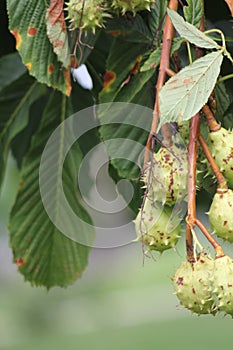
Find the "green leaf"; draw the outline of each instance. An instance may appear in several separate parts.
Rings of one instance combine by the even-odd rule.
[[[199,30],[193,25],[185,21],[182,16],[181,16],[175,11],[168,8],[167,10],[169,17],[170,17],[175,28],[180,35],[180,36],[184,38],[193,44],[199,47],[209,49],[220,49],[220,47],[216,42]]]
[[[104,141],[111,140],[111,142],[106,142],[106,148],[112,164],[117,170],[120,177],[129,179],[130,180],[138,178],[140,174],[140,170],[138,162],[142,150],[146,143],[152,119],[152,108],[154,101],[154,83],[150,80],[151,76],[151,71],[139,74],[127,85],[119,93],[114,101],[126,102],[124,106],[127,110],[127,105],[131,102],[135,104],[129,112],[129,110],[125,111],[122,123],[117,123],[118,119],[118,115],[115,115],[111,109],[109,110],[104,108],[97,114],[100,118],[100,123],[108,121],[108,124],[102,125],[99,130],[101,137]],[[140,128],[136,126],[139,117],[143,119],[143,116],[138,114],[139,105],[142,105],[150,107],[149,118],[147,113],[146,117],[141,122],[142,127]],[[147,107],[144,111],[148,111]],[[133,140],[132,144],[129,140]]]
[[[132,180],[139,177],[140,170],[138,164],[138,158],[142,149],[146,142],[152,118],[152,110],[154,103],[154,97],[155,75],[153,70],[140,73],[138,65],[138,71],[134,70],[135,64],[140,63],[140,53],[144,51],[144,46],[126,43],[118,39],[113,45],[107,61],[107,74],[110,76],[109,72],[113,72],[115,80],[109,85],[105,83],[104,87],[99,96],[99,103],[123,102],[136,104],[151,108],[151,118],[146,119],[142,129],[133,126],[135,123],[135,115],[133,111],[125,113],[124,123],[120,124],[115,124],[115,116],[110,113],[108,109],[103,108],[99,113],[100,123],[103,121],[108,121],[110,125],[102,125],[100,128],[100,135],[104,141],[112,139],[116,141],[106,143],[106,148],[112,164],[117,170],[120,177]],[[129,146],[128,139],[139,143],[135,147]],[[117,159],[116,152],[125,156]],[[120,64],[124,61],[124,65]],[[132,70],[136,73],[132,74]],[[115,139],[121,139],[118,141]]]
[[[48,288],[55,286],[66,286],[74,282],[82,273],[87,264],[88,255],[90,248],[82,245],[68,238],[56,228],[56,219],[53,224],[43,206],[40,194],[39,177],[39,171],[41,155],[48,140],[51,134],[60,123],[63,122],[69,111],[68,100],[58,92],[52,92],[50,99],[45,109],[40,127],[36,134],[33,137],[30,149],[24,161],[21,173],[21,178],[19,191],[10,216],[10,242],[13,252],[14,260],[19,267],[20,272],[24,275],[25,279],[36,285],[42,285]],[[90,223],[90,218],[81,206],[79,199],[80,196],[77,190],[76,179],[76,167],[80,164],[82,156],[77,144],[70,151],[62,167],[60,163],[60,158],[63,151],[63,147],[65,128],[61,128],[58,141],[59,147],[54,152],[55,156],[47,161],[53,162],[53,173],[48,174],[46,180],[48,188],[48,194],[51,187],[57,186],[59,176],[63,173],[63,186],[66,197],[74,212],[86,221]],[[55,213],[59,213],[60,209],[60,193],[57,187],[56,197],[52,199],[54,204],[52,208]],[[83,235],[83,226],[74,228],[78,235]]]
[[[14,157],[17,163],[18,168],[21,169],[22,164],[24,156],[28,152],[30,145],[32,136],[38,128],[40,124],[43,113],[49,97],[49,94],[45,94],[38,98],[35,102],[31,104],[29,111],[29,118],[28,123],[24,129],[15,136],[11,143],[11,150]]]
[[[144,72],[152,69],[156,69],[160,63],[161,51],[161,47],[159,47],[151,53],[149,57],[144,63],[139,71]],[[172,56],[180,47],[184,40],[185,39],[179,38],[174,38],[172,44],[171,51],[170,55]]]
[[[191,24],[198,28],[200,27],[201,20],[204,13],[204,11],[203,0],[186,0],[188,4],[188,6],[184,6],[183,10],[186,21]]]
[[[165,18],[167,6],[167,2],[163,0],[157,0],[153,6],[152,6],[149,14],[148,15],[148,25],[153,37],[157,37],[157,39],[160,39],[160,36],[162,32],[163,25]]]
[[[1,69],[0,70],[0,91],[4,88],[12,83],[19,78],[26,72],[26,68],[22,63],[21,59],[18,53],[11,53],[0,58],[0,65]]]
[[[175,121],[178,122],[190,119],[192,117],[200,110],[207,101],[215,85],[220,69],[223,58],[222,51],[215,51],[197,60],[192,64],[184,68],[174,76],[168,80],[168,82],[164,85],[159,94],[160,102],[160,128],[163,123]]]
[[[142,72],[144,72],[150,70],[155,69],[159,66],[160,62],[161,54],[161,47],[159,47],[151,53],[149,57],[144,63],[140,70]]]
[[[0,157],[0,188],[4,178],[5,170],[8,157],[8,154],[11,143],[15,136],[25,128],[28,122],[29,116],[30,105],[46,92],[46,87],[38,83],[33,79],[26,74],[15,81],[0,92],[0,150],[1,148]]]
[[[51,45],[47,36],[45,18],[47,9],[47,5],[46,1],[42,0],[35,1],[31,0],[27,1],[21,0],[8,0],[7,3],[9,19],[9,26],[12,33],[16,39],[16,47],[22,58],[23,64],[27,66],[30,74],[36,78],[39,82],[44,83],[63,92],[65,94],[69,95],[71,90],[70,81],[70,72],[62,66],[53,50],[53,46]]]
[[[140,68],[140,63],[143,55],[146,49],[146,45],[131,43],[118,38],[112,44],[106,64],[106,71],[104,77],[104,86],[102,91],[100,94],[100,103],[114,101],[119,91],[123,89],[128,83],[131,77],[136,76]]]
[[[151,43],[152,37],[151,33],[144,21],[140,15],[136,15],[136,16],[131,18],[127,18],[127,16],[117,17],[114,18],[109,21],[106,30],[107,33],[112,35],[115,37],[123,38],[124,40],[128,42],[141,43],[145,44],[146,43]]]

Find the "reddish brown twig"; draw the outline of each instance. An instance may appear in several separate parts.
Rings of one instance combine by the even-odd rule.
[[[166,78],[167,72],[169,72],[170,65],[169,60],[170,62],[170,53],[172,41],[174,33],[174,29],[171,21],[168,15],[166,17],[164,28],[162,48],[159,71],[156,87],[156,96],[153,114],[152,126],[151,127],[150,134],[147,141],[144,160],[144,165],[146,165],[149,160],[149,154],[150,154],[152,138],[156,131],[159,119],[159,92],[165,82]],[[176,11],[178,6],[178,0],[170,0],[168,7]]]
[[[192,230],[195,225],[196,219],[196,169],[197,147],[197,142],[199,134],[200,128],[200,113],[198,113],[191,119],[190,130],[190,135],[188,149],[188,214],[186,218],[187,225],[186,228],[186,246],[187,256],[189,260],[193,260],[194,253],[193,250],[193,245]]]
[[[209,232],[202,222],[200,221],[196,218],[196,224],[212,245],[215,250],[216,254],[216,258],[219,258],[225,255],[223,250],[221,246],[220,245]]]
[[[200,134],[198,139],[201,146],[207,159],[210,166],[218,182],[218,186],[220,189],[224,189],[226,190],[228,189],[227,182],[225,178],[222,174],[213,157],[211,152],[202,135],[201,136]]]
[[[203,112],[205,116],[206,120],[208,124],[209,130],[212,132],[218,131],[221,127],[221,125],[217,123],[217,122],[214,115],[208,105],[205,105],[202,109]]]

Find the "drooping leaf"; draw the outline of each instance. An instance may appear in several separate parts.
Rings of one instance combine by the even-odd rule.
[[[22,77],[15,81],[0,92],[0,147],[1,151],[0,154],[0,188],[4,177],[8,154],[11,143],[15,136],[25,128],[28,122],[29,116],[30,105],[46,92],[46,87],[38,83],[32,78],[27,75],[29,74],[24,74]]]
[[[0,58],[0,91],[7,86],[8,86],[16,80],[26,72],[26,68],[22,63],[21,59],[18,53],[11,53]]]
[[[124,102],[127,109],[127,103],[133,103],[144,107],[148,112],[148,107],[151,108],[150,118],[146,117],[142,130],[135,125],[137,118],[132,110],[130,114],[126,110],[123,124],[115,123],[119,115],[112,115],[111,109],[103,107],[98,114],[101,123],[100,132],[101,138],[105,141],[112,139],[113,142],[106,142],[106,148],[112,164],[117,170],[120,177],[130,179],[134,179],[138,178],[140,171],[138,164],[138,158],[146,142],[152,118],[152,110],[154,102],[154,93],[155,75],[153,70],[145,72],[139,72],[140,66],[140,53],[144,51],[144,46],[126,43],[118,39],[113,45],[107,61],[107,71],[105,74],[104,87],[99,96],[99,103]],[[129,146],[128,139],[138,143],[132,148],[132,142]],[[101,124],[106,120],[110,122],[106,125]],[[124,66],[120,65],[121,59],[125,62]],[[116,157],[116,152],[119,154],[126,156]],[[112,78],[112,81],[105,78]]]
[[[159,66],[160,62],[161,54],[161,47],[159,47],[151,53],[149,57],[144,63],[141,68],[140,71],[143,72],[150,70],[155,69]]]
[[[36,285],[42,285],[48,288],[55,286],[66,286],[74,282],[82,273],[87,264],[88,255],[90,248],[86,246],[79,244],[67,237],[61,232],[56,227],[58,216],[61,211],[60,193],[58,188],[59,178],[62,174],[64,192],[69,203],[75,214],[90,223],[90,219],[79,200],[80,196],[77,190],[76,179],[76,172],[82,156],[79,148],[76,143],[67,156],[63,166],[59,163],[62,156],[65,133],[69,132],[65,127],[59,128],[59,136],[56,140],[59,146],[51,151],[52,158],[48,158],[48,176],[42,179],[45,181],[44,186],[48,186],[48,195],[51,196],[51,209],[54,214],[54,219],[52,223],[43,205],[40,192],[41,184],[39,186],[39,170],[42,152],[51,134],[60,123],[63,122],[69,110],[67,98],[56,92],[52,92],[50,99],[43,114],[42,121],[39,129],[33,138],[30,149],[24,161],[21,173],[21,178],[19,191],[10,216],[10,243],[13,251],[14,261],[19,267],[20,272],[24,275],[25,279]],[[74,228],[78,236],[84,234],[82,226]],[[56,196],[52,195],[54,188],[57,189]],[[68,226],[74,224],[71,222],[67,222]],[[51,163],[53,171],[51,173]]]
[[[157,49],[152,52],[147,60],[145,61],[140,70],[142,72],[153,69],[157,68],[160,62],[161,54],[161,47],[158,47]],[[171,51],[171,55],[173,55],[180,47],[184,40],[181,38],[174,38],[172,44]]]
[[[207,101],[215,85],[220,69],[223,58],[222,51],[215,51],[197,60],[192,64],[184,68],[178,73],[175,76],[171,77],[161,90],[159,94],[160,102],[160,126],[167,122],[178,121],[176,122],[187,120],[194,116],[203,106]]]
[[[98,114],[101,123],[100,132],[101,137],[105,142],[106,148],[112,164],[117,170],[120,177],[134,180],[138,178],[140,173],[139,163],[139,159],[148,138],[148,133],[152,119],[152,110],[154,99],[154,87],[153,82],[150,80],[153,70],[145,73],[141,73],[134,77],[132,79],[118,94],[113,102],[125,102],[121,113],[125,114],[121,124],[118,122],[119,115],[112,113],[114,111],[103,108]],[[142,110],[142,105],[144,105],[147,114],[145,118],[137,112]],[[129,111],[126,106],[131,102],[134,103],[135,111],[133,108]],[[143,119],[141,122],[141,128],[136,126],[139,118]],[[151,108],[149,113],[147,107]],[[103,125],[106,120],[108,123]],[[112,140],[110,143],[105,141]],[[122,112],[125,108],[125,113]]]
[[[148,26],[152,34],[153,38],[154,38],[160,41],[160,37],[162,33],[163,24],[165,19],[166,12],[167,6],[167,2],[163,0],[157,0],[153,6],[152,6],[149,14],[148,15]],[[156,42],[154,39],[154,43],[156,44]]]
[[[49,97],[49,93],[47,93],[38,98],[35,102],[30,105],[29,112],[29,119],[27,124],[25,128],[15,136],[11,143],[11,148],[12,154],[17,163],[18,168],[21,169],[22,164],[24,156],[26,155],[29,149],[32,137],[40,125],[41,119],[43,113]]]
[[[68,41],[68,37],[64,15],[63,7],[64,3],[64,0],[51,0],[49,8],[47,11],[46,18],[47,34],[54,51],[58,57],[58,59],[63,65],[66,68],[70,65],[70,57]]]
[[[170,17],[175,28],[180,35],[182,37],[189,41],[191,43],[199,47],[209,49],[220,49],[220,47],[216,42],[199,30],[193,25],[185,21],[182,16],[181,16],[175,11],[168,8],[167,10],[169,17]]]
[[[130,44],[126,41],[122,40],[118,37],[113,43],[110,49],[109,55],[107,59],[106,66],[106,71],[104,76],[103,89],[100,94],[100,102],[102,103],[112,101],[114,101],[117,95],[122,88],[127,85],[131,78],[139,72],[141,60],[144,53],[146,49],[146,45],[132,43]]]
[[[191,24],[198,28],[200,27],[201,20],[204,13],[204,9],[203,2],[202,0],[186,0],[188,4],[188,6],[184,6],[183,10],[186,21]]]
[[[47,36],[45,19],[47,8],[47,2],[43,0],[34,1],[14,0],[7,0],[8,13],[9,17],[9,23],[10,29],[16,40],[16,47],[22,58],[23,63],[28,69],[29,73],[33,76],[40,82],[58,89],[68,96],[71,90],[70,79],[70,71],[62,66],[53,50],[53,46],[51,45]]]
[[[119,103],[115,102],[109,106],[109,108],[104,105],[100,105],[98,113],[101,125],[100,130],[100,134],[105,146],[112,165],[116,168],[119,176],[130,180],[138,180],[140,173],[140,169],[143,152],[148,136],[152,119],[152,109],[138,105],[139,104]],[[148,92],[148,86],[145,86],[145,92],[143,95],[142,99],[145,99]],[[138,93],[137,98],[141,97]]]
[[[142,203],[144,190],[141,185],[141,183],[137,180],[139,179],[133,180],[131,179],[127,181],[129,181],[133,187],[133,194],[132,199],[128,204],[128,207],[132,210],[135,215],[136,216]],[[119,175],[115,167],[110,163],[109,166],[109,174],[115,183],[116,185],[122,179]],[[124,189],[119,186],[117,188],[119,192],[128,203],[128,199],[128,198]]]

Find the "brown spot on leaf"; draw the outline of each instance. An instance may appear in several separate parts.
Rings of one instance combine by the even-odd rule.
[[[66,85],[66,95],[69,96],[70,96],[71,91],[72,89],[70,79],[70,70],[69,68],[65,70],[64,73],[64,77]]]
[[[16,40],[16,49],[19,49],[20,46],[22,41],[21,35],[19,33],[17,29],[13,29],[11,32],[15,38]]]
[[[30,71],[32,67],[32,63],[30,62],[29,61],[26,65],[27,69]]]
[[[72,57],[71,59],[71,63],[70,64],[72,68],[78,68],[79,64],[78,65],[78,61],[76,57]]]
[[[134,75],[138,73],[140,67],[140,63],[142,59],[142,56],[138,56],[135,64],[133,68],[130,73],[132,75]]]
[[[26,181],[22,180],[19,182],[19,188],[22,188],[25,182]]]
[[[48,67],[48,73],[51,74],[52,74],[54,69],[54,65],[52,64],[51,63]]]
[[[116,78],[116,74],[112,71],[107,71],[104,76],[104,90],[106,91],[110,91],[110,87],[115,80]]]
[[[63,41],[59,40],[55,42],[57,43],[54,44],[54,47],[59,48],[59,47],[63,47],[63,43],[64,45]]]
[[[27,35],[30,36],[35,36],[37,32],[37,28],[31,26],[31,27],[28,28],[28,30]]]
[[[121,31],[119,30],[111,30],[113,31],[108,31],[107,33],[113,36],[115,36],[115,37],[120,35],[121,33]]]
[[[51,25],[55,25],[58,22],[63,32],[66,32],[66,25],[65,21],[63,8],[64,2],[64,0],[50,0],[50,5],[48,10],[47,11],[47,20],[49,20],[51,24]]]
[[[17,258],[15,262],[15,264],[19,267],[25,264],[25,260],[22,258]]]

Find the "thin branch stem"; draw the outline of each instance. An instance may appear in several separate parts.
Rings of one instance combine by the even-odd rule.
[[[202,135],[200,134],[198,139],[201,146],[207,159],[212,170],[218,182],[218,187],[222,189],[228,189],[227,182],[225,178],[222,174],[218,166],[215,161],[209,148]]]
[[[204,105],[206,106],[203,106],[202,110],[205,116],[210,131],[213,132],[220,130],[221,126],[216,120],[214,115],[208,105]]]
[[[224,76],[218,79],[217,84],[218,84],[229,79],[232,79],[233,78],[233,74],[229,74],[229,75]]]
[[[174,34],[174,28],[170,19],[168,15],[166,17],[164,28],[162,48],[160,63],[159,71],[156,88],[156,95],[153,116],[152,124],[149,137],[148,138],[145,151],[144,164],[145,166],[149,159],[149,153],[150,153],[152,137],[156,132],[159,119],[159,92],[164,84],[166,79],[167,71],[170,66],[169,60],[170,62],[170,53],[172,41]],[[178,7],[178,0],[170,0],[168,7],[176,11]]]
[[[190,135],[188,149],[188,214],[186,218],[187,225],[186,228],[186,244],[187,256],[189,260],[193,258],[194,254],[193,249],[193,243],[192,230],[195,225],[196,215],[196,170],[197,146],[197,142],[199,134],[200,128],[200,113],[198,113],[191,119],[190,130]]]
[[[171,77],[175,75],[176,74],[172,69],[168,68],[166,70],[167,75]]]
[[[224,256],[225,254],[221,246],[220,245],[209,232],[202,222],[196,218],[196,224],[212,245],[215,250],[216,254],[216,258],[218,258]]]

